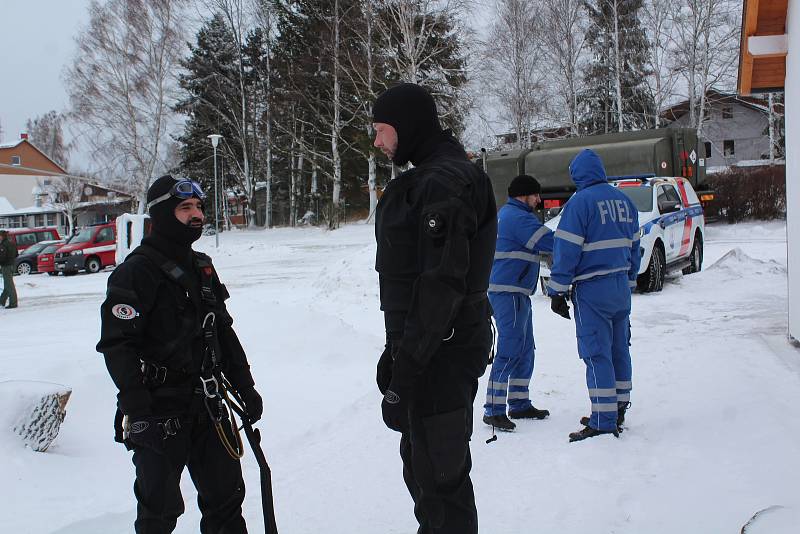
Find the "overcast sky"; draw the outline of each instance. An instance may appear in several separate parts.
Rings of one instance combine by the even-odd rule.
[[[0,0],[0,88],[0,122],[3,132],[1,141],[10,141],[16,139],[28,120],[52,110],[65,111],[68,99],[61,80],[62,69],[71,61],[75,49],[73,39],[80,27],[88,23],[87,7],[90,0]]]

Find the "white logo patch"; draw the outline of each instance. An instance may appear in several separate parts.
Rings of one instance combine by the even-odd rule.
[[[126,304],[117,304],[112,307],[112,314],[119,319],[124,320],[131,320],[135,318],[138,314],[135,309],[131,306]]]

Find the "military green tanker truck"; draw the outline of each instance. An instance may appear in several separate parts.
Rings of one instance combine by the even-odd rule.
[[[570,178],[568,167],[573,158],[584,148],[590,148],[600,155],[609,176],[651,176],[684,177],[690,180],[703,205],[714,197],[705,184],[706,157],[704,144],[698,140],[695,129],[659,129],[614,133],[542,142],[529,149],[519,149],[490,152],[484,152],[483,161],[484,167],[493,184],[498,208],[507,200],[507,188],[513,178],[520,174],[529,174],[537,178],[542,186],[542,197],[545,209],[561,207],[575,190],[575,186]]]

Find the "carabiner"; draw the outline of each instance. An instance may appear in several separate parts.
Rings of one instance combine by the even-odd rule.
[[[204,393],[207,398],[214,398],[218,396],[219,386],[218,382],[215,376],[213,376],[209,379],[206,379],[200,376],[203,387]],[[208,384],[213,382],[213,391],[210,391]]]

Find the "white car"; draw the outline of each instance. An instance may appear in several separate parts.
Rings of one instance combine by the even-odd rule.
[[[702,267],[705,224],[701,203],[689,181],[680,177],[622,177],[609,179],[609,183],[617,187],[631,199],[639,213],[641,262],[636,287],[643,292],[662,291],[666,272],[681,269],[684,275],[700,271]],[[546,222],[546,226],[555,231],[560,220],[560,214]],[[542,265],[542,289],[550,275],[546,265]]]

